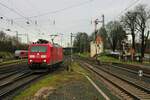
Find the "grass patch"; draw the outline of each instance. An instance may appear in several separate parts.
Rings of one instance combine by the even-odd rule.
[[[30,86],[19,94],[19,95],[14,98],[14,100],[28,100],[32,99],[37,92],[39,90],[44,87],[51,87],[55,88],[59,90],[60,88],[64,88],[65,91],[66,87],[64,86],[68,86],[68,83],[76,82],[79,81],[77,82],[82,82],[86,85],[88,86],[84,86],[88,89],[89,89],[91,90],[86,92],[88,93],[83,92],[85,93],[83,94],[88,96],[85,96],[85,98],[89,96],[90,97],[89,95],[93,95],[93,93],[100,98],[102,98],[100,94],[99,96],[99,93],[95,90],[93,86],[92,87],[90,82],[89,84],[89,81],[82,75],[79,73],[83,73],[87,75],[92,77],[90,72],[86,70],[79,65],[79,63],[75,62],[73,62],[70,67],[72,70],[68,72],[68,71],[63,70],[59,71],[61,70],[52,73],[52,74],[47,75],[42,79]],[[82,88],[81,86],[79,89],[79,87],[75,89],[76,91],[75,91],[71,89],[69,89],[70,91],[71,92],[67,91],[66,90],[66,94],[68,94],[72,92],[73,93],[77,91],[81,91],[80,90],[80,88],[82,89]],[[73,87],[72,87],[73,89],[75,88]],[[75,95],[77,94],[72,94]]]
[[[147,61],[143,63],[147,66],[150,66],[150,60],[149,62]]]
[[[89,75],[88,71],[84,69],[76,62],[75,62],[73,63],[72,63],[71,67],[74,72],[79,73],[84,73],[85,75]]]
[[[82,57],[90,57],[90,53],[89,52],[86,52],[82,53],[78,53],[77,55],[81,56]]]
[[[57,88],[65,84],[66,83],[76,80],[80,80],[84,77],[82,75],[78,74],[74,71],[73,72],[61,71],[57,71],[59,72],[55,72],[52,74],[46,75],[43,79],[37,82],[33,85],[32,85],[28,88],[24,90],[26,91],[22,91],[19,95],[14,98],[14,100],[18,100],[25,99],[33,98],[34,94],[43,87],[52,87]],[[82,70],[81,68],[80,70]]]
[[[8,58],[13,58],[14,54],[13,56],[13,53],[7,52],[0,52],[0,57],[7,59]]]
[[[144,62],[142,63],[134,61],[133,62],[131,61],[123,61],[113,57],[104,55],[99,56],[98,58],[101,62],[108,63],[115,63],[128,64],[136,64],[140,65],[139,64],[141,65],[146,64],[144,65],[149,65],[150,63],[150,62]]]
[[[121,62],[117,59],[116,58],[104,55],[101,56],[97,58],[102,62],[114,62],[118,63]]]

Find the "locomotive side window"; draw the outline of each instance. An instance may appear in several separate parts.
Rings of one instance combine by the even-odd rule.
[[[32,51],[30,52],[46,52],[47,51],[47,47],[45,46],[32,46],[30,50]]]

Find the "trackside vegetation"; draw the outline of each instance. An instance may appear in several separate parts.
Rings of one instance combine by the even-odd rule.
[[[52,72],[52,74],[47,75],[43,78],[37,82],[32,85],[31,85],[26,89],[19,94],[19,95],[14,98],[14,100],[29,99],[34,99],[37,92],[38,91],[44,87],[48,88],[50,87],[54,89],[54,93],[51,92],[53,91],[49,91],[49,97],[46,98],[50,98],[54,100],[58,100],[60,99],[56,99],[56,97],[62,99],[58,92],[62,93],[66,93],[64,94],[68,96],[66,97],[73,98],[73,97],[78,95],[82,97],[80,98],[86,98],[84,99],[88,100],[92,97],[93,98],[97,97],[103,99],[101,100],[105,100],[103,98],[97,91],[89,82],[82,74],[79,73],[84,73],[84,74],[89,76],[92,74],[90,73],[81,67],[80,66],[77,62],[73,62],[75,63],[72,63],[70,67],[71,67],[72,70],[70,71],[68,71],[60,69],[54,72]],[[79,87],[78,88],[74,88],[74,86],[78,86],[79,84]],[[80,92],[84,92],[81,96]],[[66,89],[69,89],[67,93]],[[106,89],[105,87],[104,90]],[[76,95],[73,94],[75,93]],[[101,87],[103,87],[102,85]],[[70,94],[72,95],[69,95]],[[55,96],[55,99],[54,98]]]

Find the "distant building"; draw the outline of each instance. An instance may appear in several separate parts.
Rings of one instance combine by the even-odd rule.
[[[97,35],[96,42],[95,41],[91,41],[90,46],[90,57],[93,57],[97,55],[95,54],[99,54],[103,52],[103,42],[102,37],[98,36]]]

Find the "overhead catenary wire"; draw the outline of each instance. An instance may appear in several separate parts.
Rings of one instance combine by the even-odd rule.
[[[14,21],[12,22],[21,28],[25,30],[27,30],[27,29]],[[6,18],[6,20],[10,20],[10,18],[9,18],[1,13],[0,13],[2,16]]]
[[[134,2],[129,5],[124,9],[116,16],[117,18],[121,16],[124,12],[128,11],[131,7],[135,6],[139,1],[142,1],[140,0],[135,0]]]
[[[52,14],[52,13],[58,13],[58,12],[61,12],[65,10],[67,10],[75,7],[81,6],[95,0],[87,0],[87,1],[70,6],[50,12],[44,13],[37,16],[31,16],[31,17],[40,17],[40,16],[43,16],[48,14]],[[25,19],[29,21],[32,21],[30,17],[25,17],[25,16],[19,13],[20,11],[19,9],[18,11],[14,10],[13,8],[11,8],[6,5],[0,2],[0,5],[10,10],[11,11],[22,17],[20,19]],[[41,26],[39,30],[42,28]],[[36,20],[36,23],[37,23],[37,20]],[[15,19],[12,19],[15,20]],[[37,27],[39,27],[37,26]],[[19,12],[18,11],[19,11]],[[27,23],[28,24],[28,23]]]
[[[35,22],[32,21],[32,20],[19,13],[20,11],[19,9],[17,9],[18,11],[15,10],[13,8],[11,8],[6,5],[0,2],[0,5],[6,8],[12,12],[22,17],[22,19],[24,19],[27,20],[27,22],[25,23],[30,24],[28,21],[29,21],[35,24]],[[39,30],[42,28],[44,30],[44,28],[40,26],[40,29],[39,30],[38,29],[34,31],[38,31],[39,32]],[[7,18],[8,20],[10,20]],[[14,21],[14,20],[12,19]],[[19,12],[18,12],[19,11]],[[5,17],[6,17],[6,16]],[[22,26],[21,27],[22,27]],[[23,27],[24,28],[24,27]]]
[[[32,18],[41,17],[41,16],[50,15],[50,14],[55,14],[56,13],[62,12],[66,10],[68,10],[78,6],[77,7],[83,5],[85,3],[86,4],[86,2],[88,3],[89,2],[93,1],[93,0],[90,0],[90,1],[89,0],[85,2],[82,2],[82,3],[78,3],[79,4],[72,5],[64,8],[62,8],[54,11],[51,11],[51,12],[41,13],[41,14],[39,14],[37,16],[30,16],[30,17],[26,17],[23,15],[21,19],[26,19],[27,20],[27,19],[30,19],[31,20]],[[120,15],[129,9],[128,9],[131,8],[134,4],[129,5],[127,8],[124,9],[123,11],[121,11],[121,13],[119,15]],[[141,1],[140,0],[136,0],[135,2]],[[40,26],[36,26],[39,27],[41,29],[41,27]],[[16,9],[15,11],[17,11],[19,13]],[[42,15],[42,14],[44,14],[44,15]],[[80,5],[80,4],[82,4]],[[67,8],[69,8],[67,9]],[[32,17],[30,18],[30,17]],[[71,7],[72,6],[72,7]],[[69,7],[70,7],[70,8]],[[22,15],[22,14],[21,14]],[[41,15],[41,16],[40,16]],[[24,17],[23,17],[24,16]],[[24,17],[25,17],[25,18]],[[17,21],[17,20],[16,20]],[[44,28],[45,28],[45,27]]]
[[[44,13],[39,14],[34,16],[30,16],[26,18],[35,18],[44,16],[52,14],[59,13],[64,11],[69,10],[73,8],[75,8],[89,3],[95,0],[87,0],[87,1],[73,5],[63,8],[56,10]],[[17,19],[23,19],[21,18],[14,18]]]
[[[13,31],[9,28],[4,28],[0,27],[1,29],[7,31],[16,32],[16,36],[18,39],[18,35],[26,35],[27,37],[27,44],[29,42],[29,38],[27,33],[25,34],[18,34],[18,31],[17,30]],[[15,22],[12,22],[21,28],[25,30],[27,30],[27,29]],[[2,14],[0,14],[4,16],[3,17],[7,18],[6,19],[6,21],[10,19],[4,15]]]
[[[13,20],[13,25],[14,23],[17,27],[18,26],[26,31],[28,30],[28,29],[14,21]],[[11,18],[9,18],[3,14],[1,12],[0,15],[4,16],[2,17],[5,17],[1,20],[5,20],[3,19],[5,18],[7,21],[11,20]],[[5,29],[5,28],[4,27],[4,29]]]
[[[33,21],[23,15],[21,14],[17,11],[12,8],[11,8],[4,4],[0,2],[0,5],[15,13],[28,21],[32,21],[31,22]]]
[[[12,22],[17,26],[18,26],[26,31],[28,30],[28,29],[14,21]],[[1,14],[4,18],[2,19],[3,21],[5,17],[6,20],[10,20],[11,19],[1,13],[0,12],[0,16]],[[0,27],[2,29],[6,31],[8,30],[12,31],[10,27],[10,29],[6,28],[4,28]],[[26,32],[27,37],[28,39],[28,36]],[[16,32],[18,32],[17,29]],[[14,32],[14,31],[13,30],[13,32]],[[27,39],[27,41],[28,41],[28,40]]]

